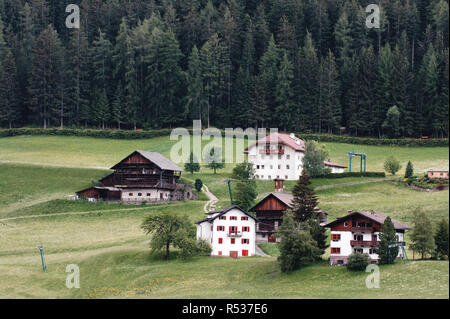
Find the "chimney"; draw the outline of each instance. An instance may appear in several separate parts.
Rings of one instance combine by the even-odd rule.
[[[351,214],[353,211],[352,210],[348,210],[348,214]]]
[[[275,192],[283,192],[284,190],[284,180],[282,179],[275,179]]]

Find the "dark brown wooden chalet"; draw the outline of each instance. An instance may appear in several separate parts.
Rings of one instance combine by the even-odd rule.
[[[183,199],[192,195],[192,192],[188,190],[182,185],[178,184],[181,175],[182,169],[159,153],[142,151],[135,151],[111,168],[114,172],[101,179],[100,180],[100,186],[93,187],[77,192],[77,196],[97,200],[101,199],[106,200],[119,200],[131,202],[147,201],[174,200]]]
[[[257,220],[258,220],[256,232],[257,241],[261,241],[276,242],[275,233],[282,222],[284,212],[288,209],[292,208],[291,203],[294,197],[290,194],[274,192],[268,195],[248,211],[255,212]],[[328,214],[325,211],[319,210],[319,215],[318,217],[321,224],[326,224]]]

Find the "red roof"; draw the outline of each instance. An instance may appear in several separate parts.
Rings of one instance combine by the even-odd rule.
[[[346,168],[348,167],[337,163],[336,163],[329,161],[325,161],[323,162],[325,166],[331,167]]]
[[[272,133],[263,138],[262,138],[255,143],[248,147],[245,151],[245,153],[248,153],[248,149],[253,146],[256,145],[261,144],[265,144],[276,143],[288,146],[296,151],[299,151],[304,152],[305,150],[305,142],[294,135],[292,134],[290,135],[282,133]]]

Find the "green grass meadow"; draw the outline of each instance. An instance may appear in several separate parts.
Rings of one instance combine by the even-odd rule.
[[[365,283],[367,272],[349,272],[345,267],[327,267],[327,252],[323,262],[306,267],[290,274],[281,274],[276,258],[277,248],[273,246],[261,247],[273,257],[250,257],[237,260],[226,258],[197,257],[187,261],[176,259],[176,249],[170,261],[150,254],[149,245],[150,238],[141,231],[140,224],[145,216],[159,212],[172,212],[187,216],[192,223],[204,217],[203,207],[207,200],[203,193],[194,201],[143,206],[72,201],[66,199],[76,191],[90,186],[109,172],[108,168],[136,149],[155,151],[169,156],[171,147],[175,142],[164,136],[148,140],[115,140],[84,137],[34,136],[0,138],[0,298],[350,298],[449,298],[449,261],[415,261],[380,267],[380,289],[367,289]],[[422,209],[434,223],[449,217],[449,190],[431,193],[414,191],[395,180],[367,178],[313,179],[320,202],[320,207],[329,213],[329,221],[346,214],[347,210],[377,210],[410,225],[414,209]],[[402,162],[404,169],[408,160],[413,161],[417,174],[429,168],[448,168],[449,148],[416,148],[325,143],[333,161],[347,164],[346,151],[356,151],[368,153],[368,171],[382,171],[383,160],[392,154]],[[227,182],[233,166],[228,164],[216,174],[205,168],[196,174],[183,173],[183,181],[191,183],[199,177],[219,199],[218,208],[229,204]],[[81,289],[66,289],[66,267],[69,263],[80,266]],[[45,247],[47,272],[42,272],[39,251],[34,248],[42,243]],[[273,192],[273,182],[257,181],[258,193]],[[286,188],[290,189],[295,182],[286,182]],[[355,161],[355,169],[359,169],[359,162]]]

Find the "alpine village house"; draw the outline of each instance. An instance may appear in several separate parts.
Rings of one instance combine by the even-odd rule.
[[[292,208],[293,195],[284,193],[283,180],[275,180],[276,191],[269,194],[253,207],[249,209],[250,212],[254,212],[258,221],[256,227],[256,242],[276,242],[280,240],[274,236],[281,224],[285,211]],[[327,212],[319,209],[317,211],[317,219],[322,226],[327,223]]]
[[[139,151],[135,151],[111,168],[114,172],[100,180],[100,186],[94,186],[77,192],[77,198],[86,198],[91,201],[96,201],[100,200],[109,201],[120,201],[126,203],[134,203],[183,200],[195,198],[193,192],[190,186],[184,185],[178,183],[181,175],[182,169],[161,154],[153,152]]]
[[[203,239],[210,243],[212,249],[211,256],[227,256],[235,258],[243,256],[251,256],[255,254],[256,248],[255,235],[256,223],[256,219],[252,216],[236,206],[230,206],[218,211],[212,211],[207,213],[208,217],[197,222],[197,239]]]
[[[378,261],[377,248],[380,240],[379,235],[383,224],[387,216],[381,213],[372,211],[368,212],[358,212],[348,211],[347,215],[336,220],[324,226],[331,229],[330,256],[330,265],[341,265],[346,264],[349,256],[354,252],[367,253],[373,262]],[[392,219],[396,232],[397,242],[404,246],[404,236],[405,230],[410,230],[410,227],[394,219]],[[404,258],[403,253],[400,248],[397,258]]]
[[[305,142],[293,134],[273,133],[261,139],[246,149],[244,153],[248,155],[248,161],[253,164],[255,171],[255,179],[272,180],[278,179],[291,180],[298,180],[303,169],[303,160],[305,149]],[[343,173],[347,167],[329,160],[324,162],[325,167],[330,169],[331,173]]]

